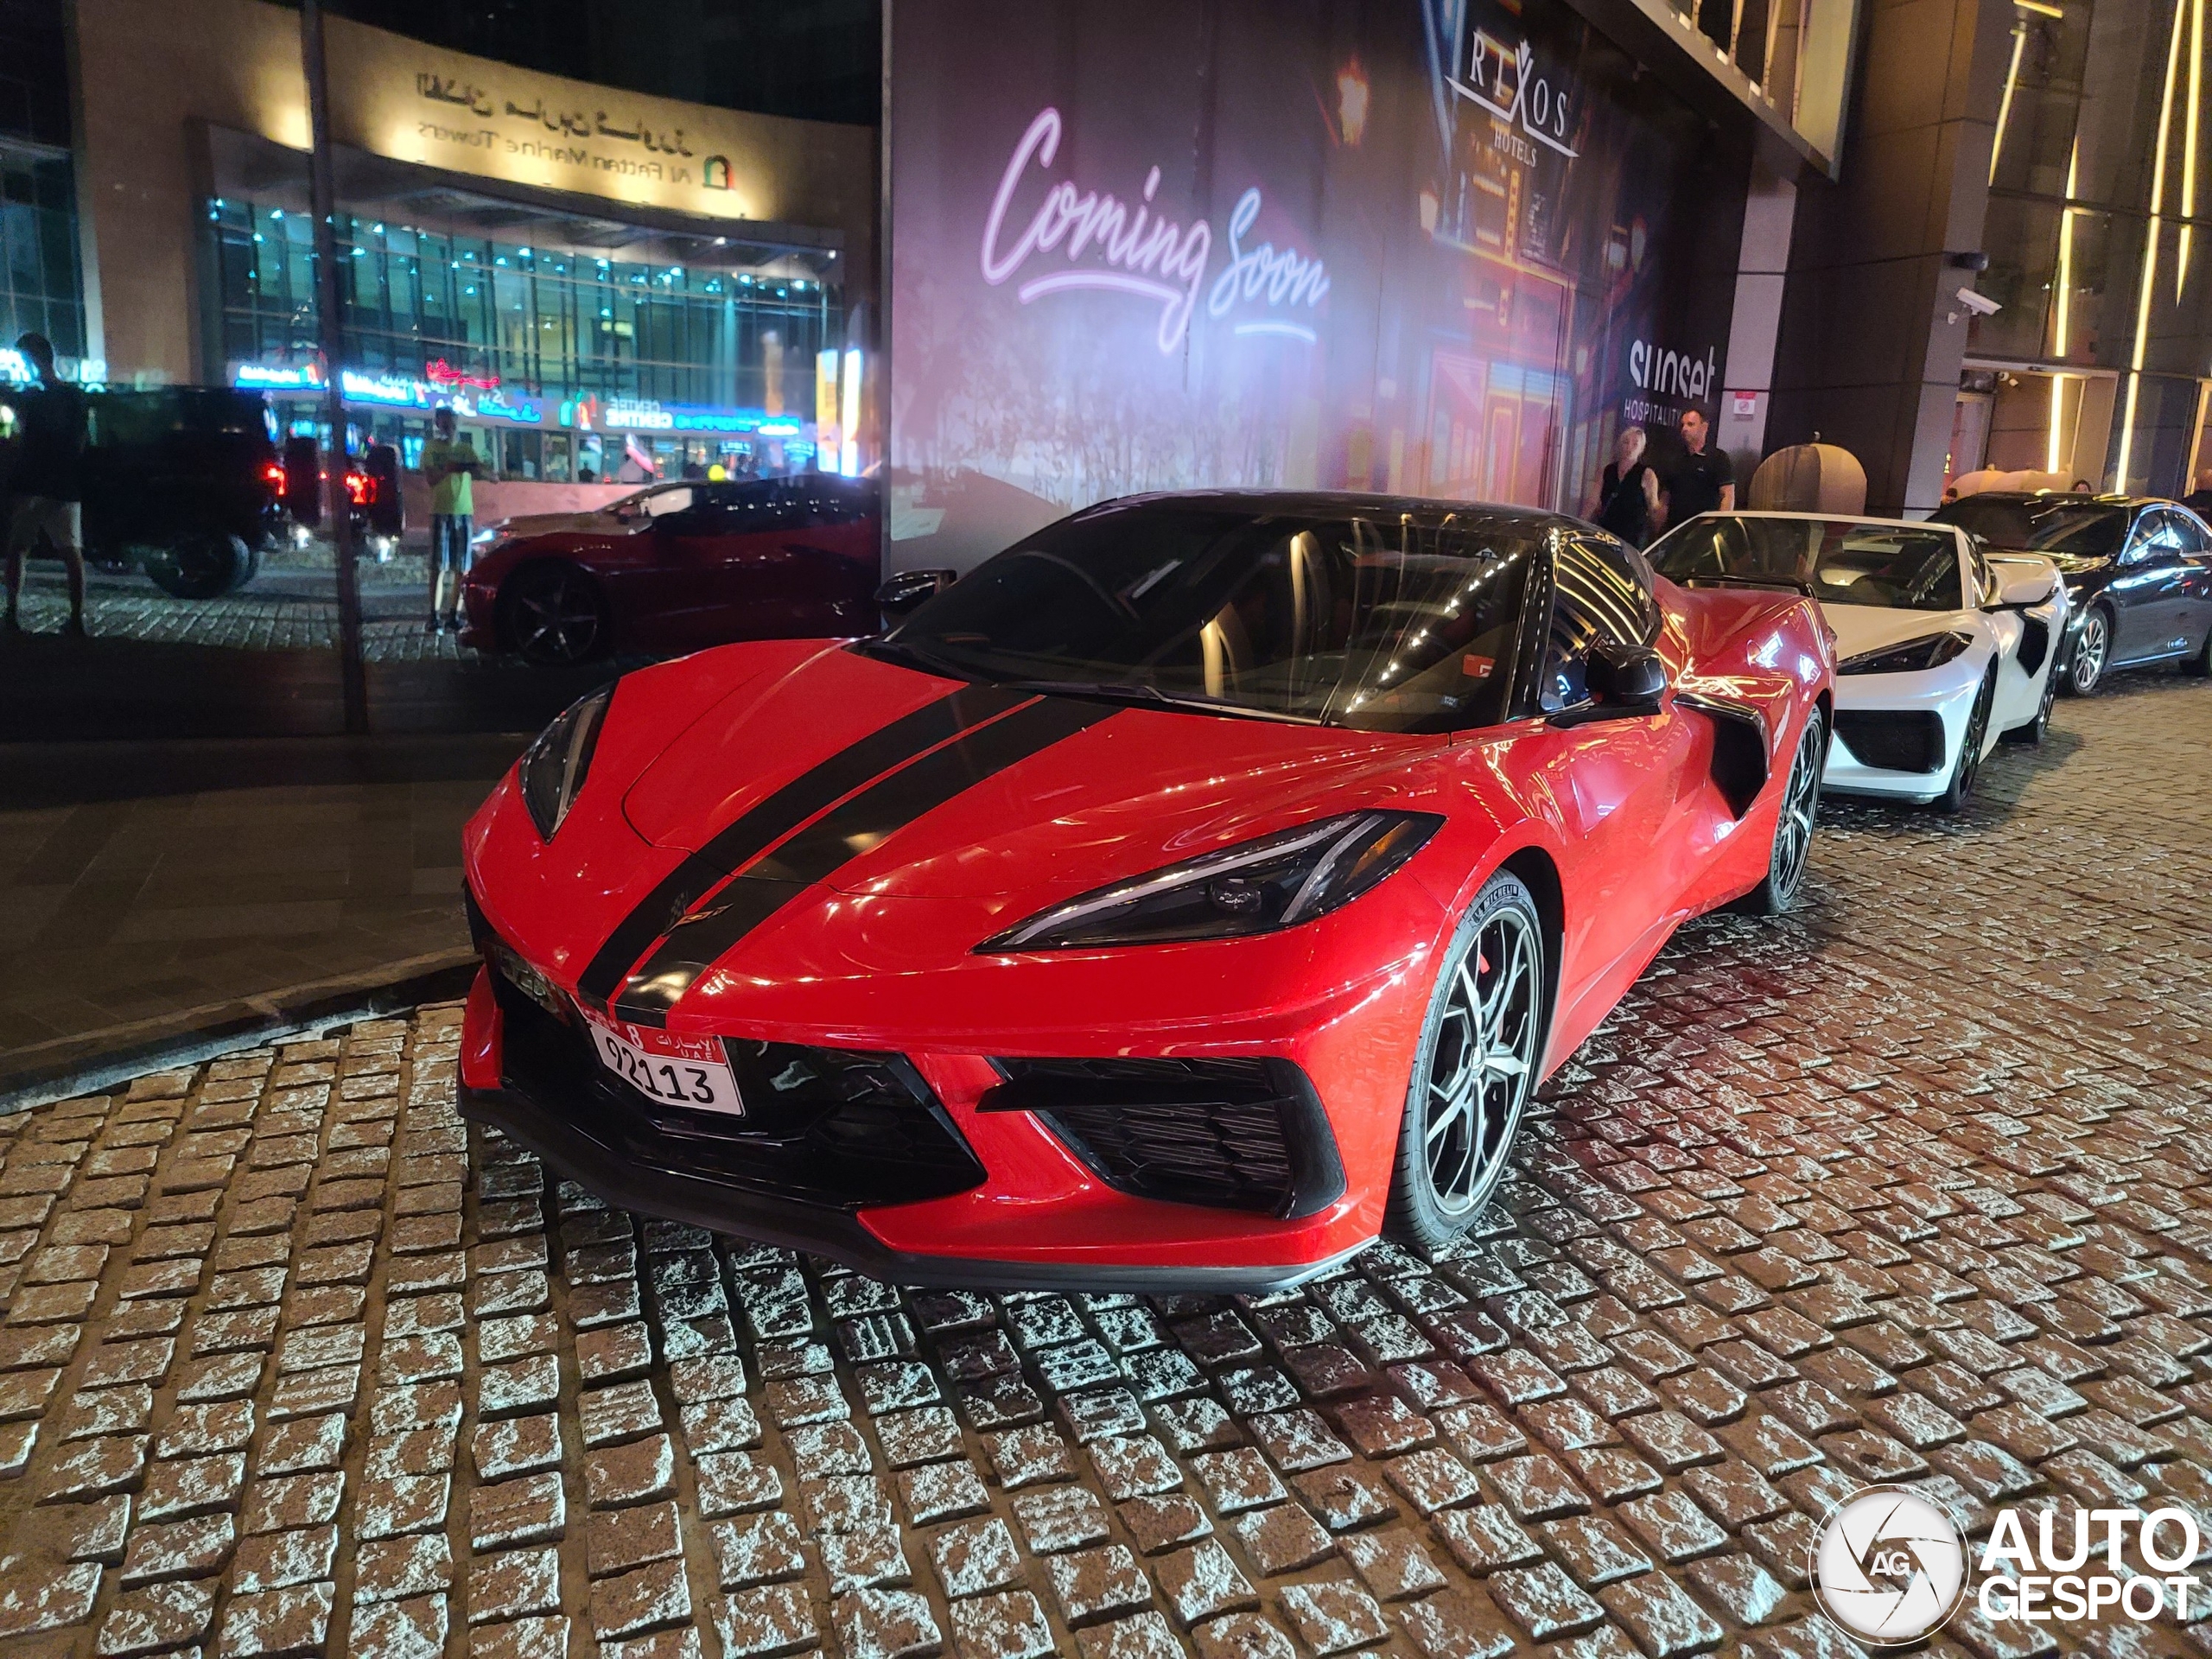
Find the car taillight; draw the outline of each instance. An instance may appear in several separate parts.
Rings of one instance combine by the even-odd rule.
[[[288,478],[285,467],[280,461],[271,461],[265,463],[261,470],[261,477],[265,486],[273,495],[281,496],[287,492]]]
[[[365,507],[374,505],[378,493],[376,481],[371,475],[360,470],[349,470],[344,479],[348,499],[353,505]]]

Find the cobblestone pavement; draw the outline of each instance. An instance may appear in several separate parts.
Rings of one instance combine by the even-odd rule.
[[[1778,925],[1721,920],[1691,927],[1548,1090],[1519,1167],[1479,1236],[1433,1267],[1386,1248],[1300,1293],[1261,1300],[906,1293],[810,1262],[610,1211],[454,1116],[454,1008],[232,1058],[9,1119],[1,1176],[0,1639],[32,1654],[221,1653],[715,1659],[813,1649],[849,1656],[1408,1656],[1850,1655],[1804,1588],[1814,1519],[1860,1481],[1910,1480],[1977,1530],[2002,1503],[2089,1510],[2150,1499],[2212,1518],[2212,1150],[2201,866],[2212,778],[2212,688],[2158,676],[2071,706],[2043,752],[2002,755],[1967,817],[1832,807],[1808,908]],[[2002,1659],[2089,1648],[2107,1659],[2212,1648],[2202,1627],[1994,1625],[1969,1608],[1945,1630],[1938,1651]]]
[[[88,579],[87,623],[92,632],[105,637],[239,650],[335,650],[338,626],[334,579],[326,549],[322,562],[288,556],[283,563],[269,563],[245,589],[217,600],[193,601],[173,598],[137,572],[92,572]],[[454,636],[425,633],[427,571],[422,556],[402,553],[385,564],[365,558],[359,567],[364,611],[364,658],[372,663],[478,660],[478,653],[461,650]],[[33,563],[27,572],[22,603],[23,626],[34,632],[58,632],[68,618],[67,582],[59,564]]]

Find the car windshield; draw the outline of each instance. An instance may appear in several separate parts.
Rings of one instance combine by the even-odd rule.
[[[1933,516],[1934,521],[1960,526],[1996,547],[2094,558],[2109,557],[2118,552],[2129,526],[2130,512],[2125,505],[2082,500],[2074,497],[2007,497],[1986,494],[1967,497],[1942,506]]]
[[[932,598],[874,651],[898,658],[992,682],[1079,686],[1092,693],[1383,732],[1442,732],[1497,723],[1502,716],[1526,575],[1543,546],[1540,524],[1515,515],[1352,505],[1340,511],[1275,512],[1216,501],[1143,501],[1093,509],[1041,530]]]
[[[1712,516],[1689,521],[1663,537],[1649,550],[1649,560],[1660,573],[1678,582],[1737,581],[1798,586],[1824,603],[1937,611],[1958,610],[1964,605],[1957,537],[1948,530],[1930,530],[1885,523],[1809,518]]]

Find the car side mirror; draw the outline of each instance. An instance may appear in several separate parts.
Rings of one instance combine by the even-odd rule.
[[[2032,607],[2050,600],[2060,580],[2054,571],[2030,571],[2006,575],[1999,584],[1997,594],[1986,608],[1995,610]]]
[[[875,592],[874,601],[886,618],[897,620],[908,614],[937,593],[951,585],[957,575],[950,569],[918,569],[898,573],[882,583]]]
[[[1660,654],[1649,646],[1601,641],[1592,648],[1586,664],[1586,682],[1594,700],[1611,709],[1627,712],[1656,712],[1667,685],[1666,670]]]

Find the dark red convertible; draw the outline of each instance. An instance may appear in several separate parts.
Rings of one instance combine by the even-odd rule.
[[[874,590],[880,579],[878,487],[874,480],[805,473],[787,477],[719,482],[674,482],[650,486],[594,512],[512,518],[496,525],[464,583],[462,644],[479,651],[513,652],[535,664],[563,665],[620,651],[663,655],[744,639],[857,635],[875,626]]]

